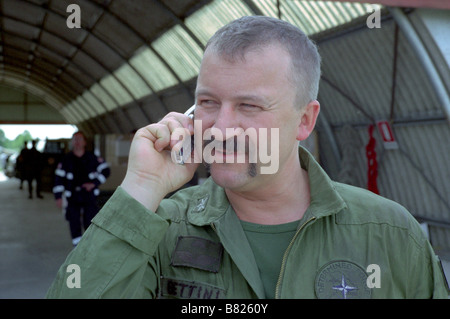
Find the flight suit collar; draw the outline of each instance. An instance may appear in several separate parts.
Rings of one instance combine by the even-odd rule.
[[[336,189],[335,184],[311,154],[307,150],[300,146],[299,151],[300,161],[301,165],[308,173],[310,189],[310,205],[303,219],[305,219],[307,214],[315,217],[316,219],[322,217],[336,214],[348,206]]]
[[[337,213],[346,207],[344,200],[336,190],[333,182],[313,157],[307,150],[300,146],[299,151],[301,166],[308,172],[310,187],[310,204],[307,213],[317,218],[330,215]],[[229,202],[224,189],[216,184],[210,177],[194,192],[189,207],[187,216],[190,223],[199,226],[209,225],[218,220],[227,213],[235,213]]]
[[[251,248],[237,216],[233,208],[230,204],[223,188],[218,186],[210,177],[206,182],[199,187],[193,195],[191,201],[187,215],[190,223],[199,226],[203,226],[210,225],[220,239],[220,241],[239,269],[255,293],[259,298],[265,298],[264,286],[259,275],[259,271]],[[299,228],[309,221],[318,218],[339,212],[346,205],[335,189],[333,183],[308,151],[300,147],[299,152],[301,164],[304,169],[308,171],[310,186],[310,192],[311,198],[310,205],[301,221],[299,223]]]

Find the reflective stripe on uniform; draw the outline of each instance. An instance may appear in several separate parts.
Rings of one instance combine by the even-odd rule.
[[[102,174],[98,174],[97,178],[100,182],[101,183],[103,184],[106,180],[106,177]]]
[[[103,169],[108,168],[109,168],[109,166],[107,162],[105,162],[101,164],[97,167],[97,172],[99,172],[100,173]]]
[[[65,177],[66,173],[64,170],[60,169],[56,169],[55,171],[55,175],[62,177]]]
[[[63,185],[58,185],[53,188],[53,193],[57,193],[62,192],[66,189],[65,188]]]

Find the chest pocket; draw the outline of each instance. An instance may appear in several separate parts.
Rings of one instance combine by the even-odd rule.
[[[215,242],[204,238],[193,236],[179,236],[174,250],[172,254],[170,266],[175,268],[180,267],[186,267],[201,270],[210,273],[218,273],[220,269],[224,249],[221,243]],[[177,278],[181,273],[174,272],[175,277],[170,276],[161,278],[161,293],[160,298],[206,299],[223,299],[226,295],[226,290],[213,284],[204,282],[207,276],[202,276],[201,271],[197,273],[198,278]]]
[[[177,242],[176,246],[171,259],[171,266],[183,266],[195,268],[215,273],[219,272],[223,253],[223,247],[221,243],[214,242],[200,237],[190,236],[179,236]]]

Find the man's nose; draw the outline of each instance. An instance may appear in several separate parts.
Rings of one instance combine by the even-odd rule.
[[[242,129],[240,127],[240,119],[235,109],[232,105],[222,105],[218,113],[214,124],[212,127],[221,131],[222,134],[218,134],[221,135],[214,138],[218,139],[227,140],[234,137],[239,135]]]

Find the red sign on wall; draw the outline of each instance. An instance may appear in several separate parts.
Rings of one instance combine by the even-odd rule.
[[[395,139],[391,126],[388,121],[378,121],[377,124],[378,130],[382,138],[385,149],[396,149],[398,148],[398,144],[396,140]]]

